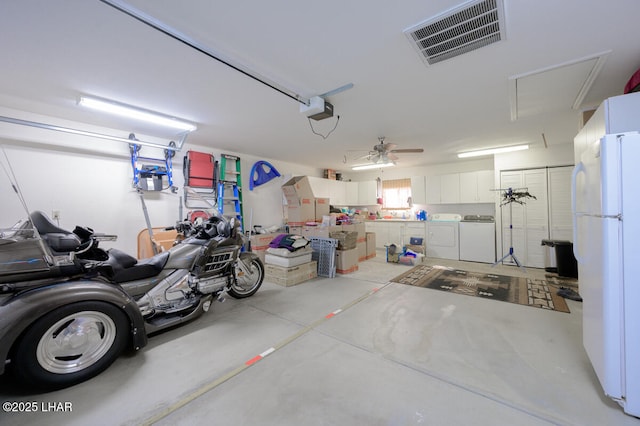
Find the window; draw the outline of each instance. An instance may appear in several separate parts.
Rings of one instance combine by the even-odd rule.
[[[410,208],[411,188],[411,179],[397,179],[393,180],[382,180],[382,186],[383,204],[382,208],[387,209],[406,209]]]

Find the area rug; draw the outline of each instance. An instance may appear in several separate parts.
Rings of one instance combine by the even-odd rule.
[[[460,294],[501,301],[569,313],[569,309],[564,299],[556,294],[558,288],[544,280],[471,272],[439,266],[418,265],[406,272],[392,279],[391,282],[410,285]]]

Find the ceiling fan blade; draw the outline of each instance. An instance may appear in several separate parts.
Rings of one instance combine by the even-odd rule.
[[[415,148],[413,149],[394,149],[389,151],[389,152],[396,153],[420,153],[424,152],[424,149],[422,148]]]
[[[391,160],[391,161],[395,163],[396,160],[398,160],[398,157],[392,153],[390,152],[388,153],[387,153],[386,157]]]

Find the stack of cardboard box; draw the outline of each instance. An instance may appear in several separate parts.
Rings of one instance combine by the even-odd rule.
[[[301,235],[308,238],[314,237],[321,238],[335,238],[339,240],[350,241],[355,240],[355,246],[351,248],[351,245],[339,247],[336,251],[336,272],[343,274],[354,272],[358,270],[358,262],[362,262],[375,256],[375,233],[365,233],[365,223],[334,225],[327,225],[329,213],[329,198],[315,198],[310,183],[306,176],[298,176],[290,179],[281,187],[287,202],[287,212],[289,233]]]
[[[317,276],[317,262],[312,260],[312,248],[308,246],[291,252],[285,248],[268,248],[265,255],[265,277],[268,281],[285,286],[290,286],[302,283]]]
[[[291,227],[300,227],[310,222],[317,222],[322,221],[323,216],[329,215],[329,198],[315,198],[309,181],[306,176],[298,176],[292,178],[283,185],[282,189],[287,202],[287,213],[288,223],[291,233],[296,233]]]

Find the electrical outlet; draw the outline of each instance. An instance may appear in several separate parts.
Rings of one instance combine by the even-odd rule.
[[[52,213],[52,219],[58,221],[60,220],[60,211],[56,210],[53,210]]]

